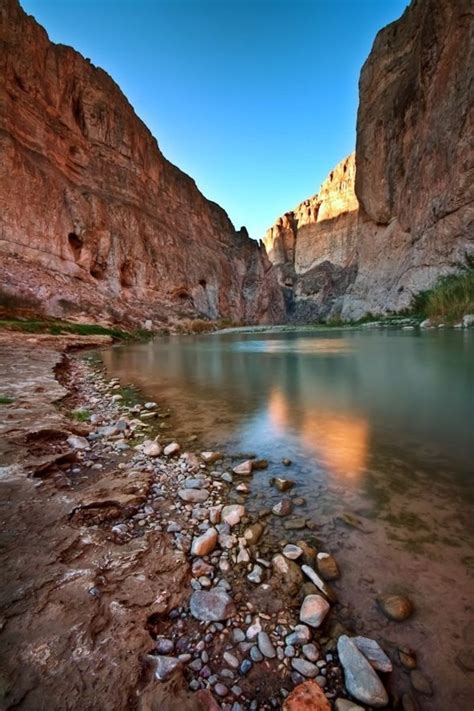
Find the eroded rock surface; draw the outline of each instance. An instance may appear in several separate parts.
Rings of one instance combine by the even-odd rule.
[[[473,59],[472,14],[469,1],[428,0],[424,2],[412,2],[400,19],[379,32],[360,76],[356,153],[337,165],[316,195],[279,219],[263,238],[271,260],[276,265],[285,294],[288,316],[295,321],[341,316],[345,319],[356,319],[369,312],[376,313],[401,310],[410,305],[413,295],[432,286],[440,276],[459,270],[474,254],[474,210],[473,149],[469,139],[472,124],[470,92]]]
[[[158,324],[170,317],[197,316],[252,321],[273,321],[282,315],[282,298],[264,250],[249,238],[244,227],[237,233],[224,211],[201,194],[192,179],[164,158],[157,143],[112,79],[70,47],[52,44],[43,28],[23,12],[16,0],[5,0],[0,6],[0,40],[2,44],[0,82],[2,106],[0,117],[0,190],[3,206],[0,217],[0,278],[3,290],[55,316],[86,314],[89,318],[143,324],[146,319]]]

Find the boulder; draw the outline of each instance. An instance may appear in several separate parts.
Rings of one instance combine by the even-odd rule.
[[[360,636],[352,637],[352,640],[369,662],[374,669],[383,672],[391,672],[393,668],[392,662],[375,640]]]
[[[223,507],[221,514],[221,520],[231,526],[237,525],[245,514],[245,506],[238,504],[228,505]]]
[[[388,703],[388,695],[381,681],[368,661],[365,657],[359,650],[354,642],[347,635],[343,635],[338,639],[337,649],[340,661],[344,671],[345,685],[347,690],[354,698],[363,703],[376,708],[385,707]]]
[[[206,501],[209,496],[209,491],[202,489],[178,489],[178,495],[181,499],[187,503],[202,503]]]

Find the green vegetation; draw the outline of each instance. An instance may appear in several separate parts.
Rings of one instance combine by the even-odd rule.
[[[107,335],[116,340],[131,340],[148,338],[152,335],[149,331],[142,330],[126,331],[122,329],[111,327],[106,327],[96,324],[83,324],[67,322],[58,320],[22,319],[0,319],[0,329],[36,334],[46,334],[57,335],[72,334],[88,336],[95,335]]]
[[[89,410],[85,409],[79,409],[72,411],[71,416],[73,419],[79,422],[88,422],[91,416],[91,412]]]
[[[412,305],[412,312],[436,322],[451,324],[460,321],[464,315],[474,313],[474,268],[471,266],[458,273],[441,278],[432,289],[421,292],[414,298]]]
[[[0,395],[0,404],[6,405],[10,404],[14,402],[14,399],[6,396]]]

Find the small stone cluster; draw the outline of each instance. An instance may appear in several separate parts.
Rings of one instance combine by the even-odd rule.
[[[101,512],[95,522],[107,526],[118,545],[154,530],[170,536],[176,549],[189,559],[191,592],[188,606],[174,609],[159,619],[150,619],[149,630],[156,648],[146,657],[158,681],[165,682],[176,674],[183,676],[190,692],[211,694],[219,708],[229,711],[276,708],[298,711],[300,698],[311,698],[315,709],[335,708],[339,710],[365,708],[347,700],[346,696],[372,708],[386,707],[390,699],[379,674],[391,673],[393,664],[375,640],[354,635],[337,620],[337,595],[330,583],[340,577],[339,565],[331,554],[308,545],[302,533],[308,523],[304,517],[291,517],[299,497],[286,495],[295,482],[279,476],[270,482],[283,496],[273,508],[252,516],[246,511],[245,498],[251,491],[252,473],[269,465],[266,461],[254,458],[236,462],[215,451],[187,452],[160,427],[168,414],[154,402],[126,404],[117,379],[106,381],[97,373],[92,374],[97,395],[85,403],[95,409],[89,419],[92,429],[86,437],[72,435],[68,444],[76,449],[79,466],[70,468],[70,475],[79,474],[81,467],[99,469],[104,465],[95,458],[96,449],[118,460],[120,492],[93,497],[96,487],[84,497],[82,513]],[[401,621],[413,613],[412,602],[401,596],[393,595],[379,598],[380,609],[391,619]],[[283,529],[297,532],[295,541],[269,542],[272,516],[291,524]],[[410,710],[413,697],[408,695],[402,708]]]

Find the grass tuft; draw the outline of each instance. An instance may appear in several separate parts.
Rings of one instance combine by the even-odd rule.
[[[412,312],[430,319],[434,322],[452,324],[460,321],[464,315],[474,313],[474,268],[468,268],[457,274],[454,274],[441,278],[432,289],[421,292],[416,295],[412,303]]]

